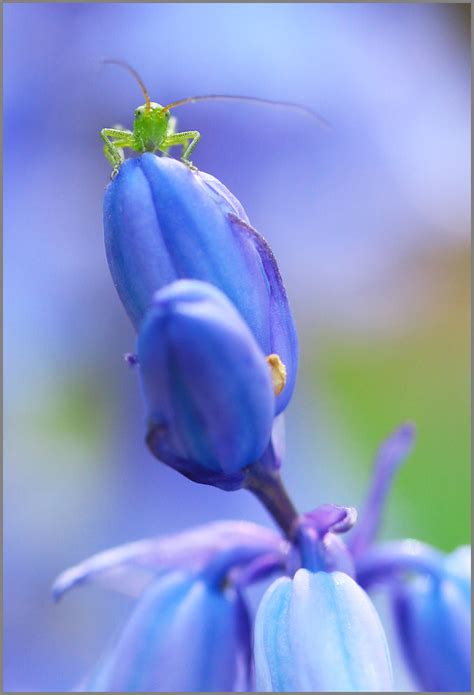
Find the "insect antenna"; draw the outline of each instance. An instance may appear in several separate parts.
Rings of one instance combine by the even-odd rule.
[[[143,81],[138,73],[134,68],[124,61],[116,59],[104,59],[103,62],[105,64],[113,64],[118,65],[122,67],[128,71],[135,79],[138,83],[142,91],[145,98],[145,111],[148,113],[151,107],[151,101],[147,90],[145,86]]]
[[[212,100],[229,101],[246,101],[276,107],[286,108],[296,110],[315,119],[324,128],[330,128],[330,124],[320,115],[316,112],[304,106],[297,103],[282,101],[268,99],[256,97],[235,95],[204,95],[200,96],[193,96],[174,101],[161,108],[163,112],[186,104]]]

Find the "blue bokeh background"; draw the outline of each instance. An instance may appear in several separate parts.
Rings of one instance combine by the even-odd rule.
[[[143,443],[143,411],[134,373],[124,366],[122,354],[134,348],[134,335],[108,275],[102,239],[102,197],[110,172],[97,133],[118,122],[130,127],[134,108],[143,101],[136,83],[118,67],[100,65],[105,57],[126,59],[140,71],[153,99],[162,103],[199,93],[235,93],[299,102],[322,113],[332,126],[326,131],[299,114],[247,104],[211,103],[188,106],[176,112],[180,129],[200,129],[202,136],[193,163],[221,179],[244,205],[254,226],[267,237],[280,264],[300,332],[302,362],[296,398],[288,410],[288,441],[284,477],[298,507],[306,510],[322,502],[359,504],[369,472],[370,458],[379,442],[401,419],[414,418],[419,425],[419,446],[395,490],[384,534],[414,536],[448,549],[469,540],[469,309],[470,65],[469,6],[422,4],[6,4],[4,15],[5,525],[4,547],[5,587],[4,688],[9,691],[70,690],[91,666],[131,606],[125,599],[92,588],[77,592],[55,607],[50,598],[51,581],[63,568],[109,546],[219,518],[244,518],[271,523],[247,493],[227,493],[194,485],[151,459]]]

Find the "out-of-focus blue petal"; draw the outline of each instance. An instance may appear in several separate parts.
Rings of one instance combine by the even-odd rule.
[[[394,577],[404,576],[408,572],[412,572],[441,577],[444,572],[445,555],[440,551],[425,543],[412,539],[390,541],[375,545],[360,557],[356,559],[357,582],[366,589],[374,584],[384,582]]]
[[[149,428],[148,444],[155,456],[195,481],[231,488],[243,480],[242,469],[258,460],[270,443],[275,407],[275,402],[269,366],[253,335],[235,308],[221,291],[209,284],[193,280],[179,280],[157,292],[141,327],[138,339],[139,372],[146,405]]]
[[[415,439],[415,428],[413,424],[408,422],[397,428],[381,445],[376,455],[371,483],[363,510],[359,517],[358,523],[351,535],[348,544],[354,558],[362,557],[374,540],[379,529],[384,506],[395,474],[410,452],[413,447]]]
[[[391,665],[384,632],[376,611],[366,593],[348,576],[340,572],[312,572],[301,568],[292,579],[282,578],[274,582],[263,598],[258,610],[255,629],[255,658],[257,690],[287,692],[389,691],[392,687]]]
[[[91,676],[83,685],[84,692],[180,692],[195,691],[204,692],[244,690],[249,689],[250,663],[249,655],[250,625],[246,607],[240,595],[234,590],[223,590],[186,574],[173,573],[157,580],[142,597],[131,617]]]
[[[164,537],[146,539],[120,546],[97,554],[75,566],[64,571],[56,580],[53,587],[53,597],[57,599],[74,587],[93,582],[132,596],[139,596],[156,578],[162,572],[179,569],[195,572],[200,571],[216,559],[231,552],[245,551],[249,559],[270,556],[284,565],[290,546],[277,532],[247,521],[218,521],[193,528],[183,532]]]
[[[287,405],[293,391],[297,368],[297,337],[286,294],[276,262],[267,243],[250,225],[241,205],[222,183],[210,175],[192,171],[176,160],[147,153],[138,158],[127,160],[107,189],[104,205],[105,246],[110,270],[119,295],[134,325],[138,329],[156,290],[179,278],[191,278],[209,282],[222,290],[236,307],[251,329],[264,354],[277,353],[287,369],[287,382],[277,401],[277,413]]]
[[[408,663],[421,688],[425,691],[454,692],[471,691],[471,620],[470,597],[470,553],[463,547],[447,558],[440,569],[441,576],[421,576],[396,585],[394,592],[395,615],[401,644]]]
[[[470,597],[471,585],[471,546],[465,545],[460,547],[445,557],[444,568],[446,573],[468,592]]]

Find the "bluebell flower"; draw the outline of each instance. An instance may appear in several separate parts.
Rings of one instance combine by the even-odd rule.
[[[93,581],[139,598],[136,609],[101,661],[80,688],[87,691],[234,690],[255,688],[250,641],[251,621],[244,598],[245,589],[256,581],[279,575],[263,597],[256,615],[253,652],[257,690],[269,691],[387,691],[393,689],[391,665],[384,630],[369,595],[375,585],[385,588],[393,599],[397,629],[408,664],[422,689],[445,691],[468,691],[470,686],[470,550],[465,546],[448,556],[423,543],[409,539],[379,543],[375,540],[392,477],[413,446],[414,430],[411,425],[403,425],[385,441],[377,454],[373,479],[359,523],[355,509],[327,504],[298,516],[277,474],[283,446],[282,416],[276,419],[271,440],[253,473],[251,489],[267,507],[287,537],[247,522],[218,522],[163,539],[149,539],[101,553],[61,574],[52,590],[57,599],[74,586]],[[200,302],[223,294],[203,283],[183,282],[160,292],[180,313],[196,300],[199,310],[188,313],[191,318],[209,320],[209,314]],[[213,316],[221,326],[220,305]],[[340,535],[350,532],[349,541],[343,542]],[[161,349],[156,340],[152,352]]]
[[[254,575],[254,562],[265,560],[267,572],[284,566],[289,546],[275,533],[251,523],[229,521],[210,524],[166,538],[145,540],[102,553],[64,572],[56,582],[53,590],[56,599],[73,587],[91,581],[102,583],[127,594],[137,595],[139,600],[130,618],[117,635],[99,663],[81,684],[79,690],[87,692],[236,691],[252,688],[251,628],[249,614],[240,590],[239,571],[244,576]],[[232,573],[237,573],[233,582]]]
[[[350,530],[358,518],[354,509],[325,504],[312,512],[299,516],[295,523],[293,547],[301,569],[296,569],[293,579],[287,577],[276,580],[266,593],[259,607],[256,619],[254,652],[256,668],[257,689],[265,691],[307,691],[324,692],[347,691],[390,691],[392,684],[391,664],[384,632],[374,607],[366,593],[353,579],[354,567],[347,549],[338,536]]]
[[[256,619],[254,648],[257,686],[258,691],[290,692],[387,691],[392,690],[392,677],[390,660],[384,632],[376,611],[367,595],[352,578],[342,572],[312,572],[306,569],[299,569],[293,579],[281,578],[275,581],[266,593],[259,607]]]
[[[424,543],[411,539],[398,540],[382,543],[374,543],[380,522],[382,508],[395,472],[412,448],[414,437],[413,426],[403,425],[382,446],[377,457],[373,481],[369,492],[364,514],[349,543],[349,547],[355,562],[356,577],[359,584],[370,591],[375,585],[386,588],[393,599],[395,622],[402,650],[415,680],[423,690],[447,692],[470,691],[471,613],[470,607],[471,575],[470,548],[464,545],[449,556]]]
[[[471,569],[470,548],[466,546],[443,558],[439,565],[437,574],[427,574],[408,579],[404,583],[399,582],[394,588],[394,602],[395,616],[401,645],[408,663],[415,678],[422,690],[427,691],[445,692],[449,691],[471,692],[471,645],[470,574]]]
[[[392,599],[396,629],[403,654],[416,682],[423,691],[457,692],[470,690],[471,617],[470,604],[471,593],[470,550],[466,545],[448,556],[426,544],[410,539],[376,544],[356,561],[357,580],[369,590],[376,585],[387,589]]]
[[[270,587],[259,608],[256,619],[255,644],[257,688],[268,691],[363,691],[392,689],[389,657],[383,629],[368,595],[375,585],[385,588],[395,601],[398,632],[407,661],[421,687],[428,690],[463,691],[470,689],[470,555],[465,547],[448,556],[423,543],[409,539],[382,543],[376,542],[384,505],[395,473],[412,449],[414,441],[414,427],[407,423],[394,432],[381,446],[376,458],[374,475],[359,523],[351,530],[356,520],[355,509],[324,505],[312,512],[299,516],[293,526],[293,565],[288,565],[295,578],[279,579]],[[338,535],[350,531],[349,541],[345,544]]]
[[[243,469],[257,461],[270,443],[275,409],[275,397],[272,384],[271,369],[249,328],[224,294],[212,285],[198,281],[179,280],[157,292],[140,329],[138,340],[139,373],[147,411],[149,448],[157,458],[195,481],[232,489],[241,486],[245,476]]]
[[[179,278],[191,278],[208,282],[221,289],[236,307],[249,326],[265,355],[277,354],[287,369],[286,385],[277,399],[277,413],[286,407],[294,388],[297,368],[297,337],[284,286],[274,257],[266,241],[252,228],[241,204],[218,180],[207,174],[195,172],[176,160],[147,153],[140,157],[125,161],[118,174],[107,188],[104,205],[105,246],[110,270],[119,295],[137,331],[157,290]]]

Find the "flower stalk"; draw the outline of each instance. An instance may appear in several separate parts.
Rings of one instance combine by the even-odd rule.
[[[258,462],[247,468],[245,477],[243,487],[253,493],[264,506],[288,539],[293,541],[296,531],[296,523],[299,516],[285,488],[281,477],[277,471],[268,470]]]

